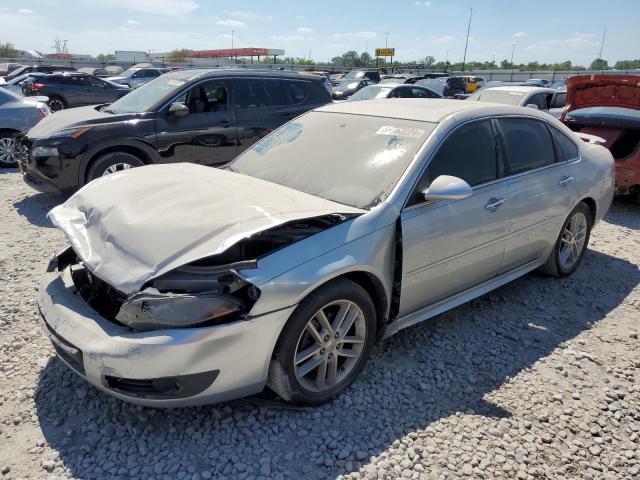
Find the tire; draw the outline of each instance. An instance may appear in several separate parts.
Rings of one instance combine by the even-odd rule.
[[[16,157],[18,144],[13,132],[3,131],[5,132],[0,132],[0,167],[5,168],[17,167],[17,161]]]
[[[52,113],[62,110],[64,110],[67,106],[67,105],[65,101],[62,97],[57,96],[53,96],[49,98],[49,100],[48,104]]]
[[[145,163],[137,157],[129,153],[116,151],[107,153],[94,160],[89,169],[86,178],[86,183],[106,175],[120,171],[141,166]]]
[[[298,306],[289,319],[278,340],[271,360],[267,383],[268,387],[286,401],[300,405],[315,406],[326,402],[350,386],[365,365],[371,353],[376,335],[376,316],[374,304],[368,293],[359,285],[347,279],[338,279],[320,287],[305,298]],[[307,327],[312,324],[319,328],[321,324],[318,320],[320,311],[326,313],[325,320],[335,327],[339,312],[344,312],[344,321],[350,324],[346,331],[322,329],[317,337],[311,334]],[[305,352],[318,348],[322,345],[326,346],[305,361],[299,361],[298,367],[294,367],[294,357],[303,358]],[[326,359],[318,367],[310,370],[305,378],[301,371],[320,359]],[[325,385],[319,386],[321,374]],[[354,321],[348,322],[353,315]],[[344,347],[351,345],[350,350]]]
[[[570,275],[577,269],[581,262],[587,249],[588,244],[593,223],[591,210],[583,201],[577,205],[564,222],[558,238],[550,255],[546,262],[539,270],[548,275],[556,277],[565,277]],[[581,238],[585,239],[579,246],[579,250],[568,249],[572,252],[568,255],[573,260],[570,262],[565,261],[567,248],[572,240],[576,240],[580,243]],[[572,221],[579,221],[584,221],[584,229],[579,229],[575,237],[571,238]],[[583,233],[582,237],[579,232]]]

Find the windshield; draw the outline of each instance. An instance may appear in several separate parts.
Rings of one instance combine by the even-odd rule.
[[[386,98],[389,93],[393,90],[393,88],[377,86],[368,86],[359,91],[347,99],[351,101],[365,100],[381,98]]]
[[[477,91],[466,99],[469,101],[476,101],[489,102],[517,106],[526,94],[525,92],[502,90],[482,89]]]
[[[364,77],[364,72],[360,71],[350,71],[341,78],[346,79],[347,79],[351,80]]]
[[[435,127],[434,123],[385,118],[322,112],[312,112],[285,125],[255,144],[228,166],[231,171],[262,179],[319,197],[359,208],[369,208],[384,200],[393,189],[423,143]]]
[[[359,81],[347,80],[345,80],[340,82],[336,87],[345,90],[352,90],[357,88]]]
[[[5,79],[14,78],[24,73],[26,70],[32,68],[28,66],[24,66],[14,70],[8,75],[4,78],[7,78]]]
[[[132,91],[115,102],[110,105],[107,109],[103,110],[108,113],[139,113],[151,111],[153,107],[169,96],[181,86],[186,82],[186,81],[166,76],[160,76],[153,80]]]

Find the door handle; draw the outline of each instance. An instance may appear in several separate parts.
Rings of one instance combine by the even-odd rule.
[[[563,187],[574,181],[576,179],[572,176],[571,176],[564,178],[559,181],[559,185]]]
[[[490,198],[489,203],[485,205],[485,209],[489,211],[494,212],[502,205],[507,202],[505,198]]]

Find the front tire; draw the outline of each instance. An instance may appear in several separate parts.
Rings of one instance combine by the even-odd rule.
[[[86,181],[87,183],[100,177],[137,167],[145,165],[138,157],[126,152],[110,152],[98,157],[92,164],[88,171]]]
[[[0,167],[7,168],[16,167],[17,165],[18,142],[13,133],[5,132],[0,132]]]
[[[591,210],[585,203],[580,202],[568,216],[563,225],[555,245],[547,261],[540,269],[542,272],[555,277],[563,277],[571,275],[579,266],[587,249],[589,239],[593,223]]]
[[[322,286],[305,298],[298,306],[286,324],[276,345],[270,366],[267,385],[286,401],[303,405],[318,405],[326,402],[339,393],[349,387],[365,365],[371,353],[376,335],[376,314],[374,304],[368,293],[359,285],[347,279],[338,279]]]

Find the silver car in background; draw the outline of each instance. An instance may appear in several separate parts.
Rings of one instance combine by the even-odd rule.
[[[15,136],[27,131],[42,119],[51,113],[47,105],[48,97],[23,97],[10,91],[0,87],[0,167],[13,167],[17,166],[17,158],[19,154],[19,143]]]
[[[367,86],[349,97],[347,101],[354,101],[369,100],[387,98],[420,98],[424,99],[443,98],[441,95],[428,88],[417,85],[390,83],[381,84]]]
[[[553,88],[529,86],[514,85],[512,86],[506,86],[486,87],[477,90],[465,100],[470,101],[477,101],[521,106],[536,109],[548,113],[556,118],[560,118],[566,102],[566,91],[560,91]]]
[[[555,277],[573,274],[584,256],[593,225],[605,214],[613,198],[613,160],[606,148],[580,141],[565,125],[534,109],[455,100],[432,100],[428,108],[418,99],[392,99],[330,104],[296,118],[251,147],[223,170],[190,164],[151,165],[99,178],[51,211],[48,217],[66,234],[72,246],[52,259],[38,294],[37,303],[43,325],[63,362],[98,388],[121,399],[145,405],[172,406],[209,403],[257,393],[267,386],[287,401],[313,406],[326,401],[348,387],[365,365],[375,341],[455,307],[538,268]]]

